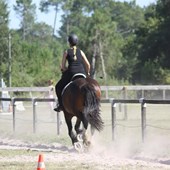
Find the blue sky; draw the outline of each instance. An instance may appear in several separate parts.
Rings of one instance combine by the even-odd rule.
[[[54,18],[55,14],[53,10],[51,10],[51,12],[47,14],[43,13],[40,12],[38,8],[37,7],[37,12],[36,10],[37,16],[37,21],[40,22],[44,22],[52,26],[53,26],[54,22]],[[10,15],[10,20],[9,27],[14,29],[19,28],[19,20],[18,18],[13,10],[13,5],[14,5],[16,1],[14,0],[8,0]],[[153,3],[157,1],[155,0],[136,0],[136,3],[142,7],[145,6],[150,5],[148,4]],[[61,25],[60,20],[61,16],[61,12],[59,12],[57,18],[57,22],[56,27],[57,31],[59,29]],[[33,4],[34,2],[38,7],[38,5],[40,1],[41,0],[33,0]],[[125,1],[129,2],[132,0],[118,0],[122,2]]]

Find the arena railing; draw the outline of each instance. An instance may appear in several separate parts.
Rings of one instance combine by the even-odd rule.
[[[167,99],[167,91],[170,91],[170,85],[129,85],[125,86],[99,86],[101,87],[101,91],[105,93],[104,98],[107,99],[111,98],[112,96],[109,95],[109,92],[116,91],[122,92],[122,97],[120,98],[127,99],[127,93],[130,91],[141,91],[141,98],[146,98],[144,92],[147,91],[156,91],[161,90],[162,92],[162,98],[163,100]],[[0,92],[4,91],[13,92],[28,92],[30,93],[30,97],[32,97],[32,93],[35,92],[49,92],[51,89],[51,87],[6,87],[4,88],[0,87]]]
[[[149,100],[142,98],[138,99],[140,100],[135,100],[117,99],[103,99],[102,98],[101,103],[109,103],[111,104],[111,108],[112,134],[112,140],[115,140],[115,136],[116,120],[116,104],[119,103],[130,103],[134,104],[138,103],[141,104],[141,129],[142,139],[143,143],[145,141],[146,125],[146,104],[170,104],[170,100]],[[10,101],[12,105],[13,123],[13,132],[15,132],[16,123],[15,108],[15,102],[20,101],[27,101],[32,102],[33,114],[33,133],[36,133],[37,123],[36,104],[38,102],[56,102],[56,98],[0,98],[0,101]],[[61,134],[60,133],[60,117],[58,111],[57,113],[57,135]]]

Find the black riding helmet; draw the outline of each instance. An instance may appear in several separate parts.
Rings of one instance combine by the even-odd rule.
[[[68,41],[69,42],[71,46],[77,45],[78,41],[78,39],[77,35],[73,34],[71,34],[70,36],[69,34]]]

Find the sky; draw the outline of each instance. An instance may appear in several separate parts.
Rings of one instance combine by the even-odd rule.
[[[37,12],[36,10],[37,18],[37,22],[45,22],[47,24],[52,26],[53,28],[54,22],[55,13],[54,10],[51,10],[51,12],[47,14],[45,13],[41,13],[39,9],[38,10],[38,6],[41,0],[33,0],[33,4],[34,2],[37,6]],[[19,21],[18,17],[13,9],[13,5],[15,5],[16,0],[8,0],[9,7],[10,15],[9,13],[10,21],[9,26],[11,29],[15,29],[19,28]],[[150,3],[154,3],[157,1],[155,0],[136,0],[137,5],[140,5],[142,7],[149,5]],[[61,21],[60,23],[62,12],[59,12],[57,16],[56,32],[58,29],[59,31],[59,29],[61,25]],[[121,1],[121,2],[125,1],[129,2],[132,0],[118,0],[116,1]]]

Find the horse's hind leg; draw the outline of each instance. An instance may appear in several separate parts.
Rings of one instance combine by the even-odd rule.
[[[77,134],[81,134],[83,131],[84,130],[80,128],[81,120],[78,118],[77,118],[75,126],[75,130]]]
[[[76,141],[77,143],[77,138],[72,129],[73,129],[72,126],[72,121],[71,123],[72,116],[69,116],[68,113],[64,113],[65,119],[68,129],[68,133],[72,141],[73,146]]]
[[[87,131],[88,126],[88,122],[86,118],[85,119],[84,115],[82,115],[82,122],[84,127],[83,134],[83,142],[85,145],[85,146],[89,147],[91,143],[88,138]]]
[[[91,136],[93,136],[95,131],[94,127],[91,126],[90,128],[91,134]]]

